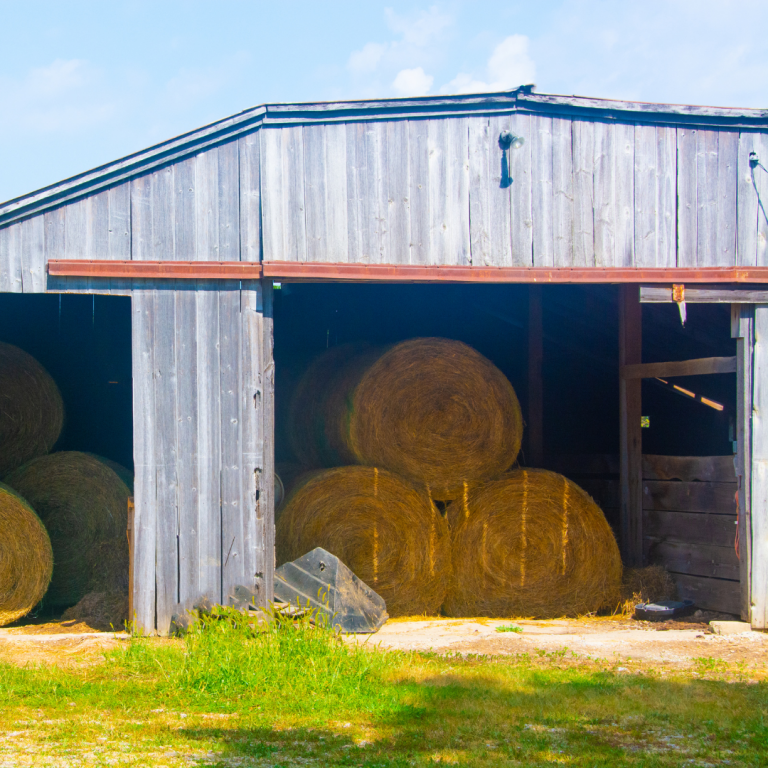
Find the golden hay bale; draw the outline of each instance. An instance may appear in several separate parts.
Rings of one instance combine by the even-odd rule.
[[[381,350],[373,350],[363,345],[349,343],[325,350],[312,361],[298,383],[291,400],[288,418],[288,435],[295,456],[304,467],[337,466],[356,462],[348,444],[347,398],[367,366],[377,358]]]
[[[24,616],[42,599],[50,582],[53,566],[53,557],[50,540],[41,521],[23,498],[10,488],[0,483],[0,627],[8,624]]]
[[[294,489],[284,505],[277,524],[276,539],[278,564],[294,560],[317,547],[322,547],[338,557],[362,580],[384,599],[390,616],[436,614],[444,598],[450,571],[450,537],[447,523],[427,497],[401,478],[389,472],[369,467],[353,466],[336,468],[315,473]]]
[[[481,354],[462,342],[439,338],[417,338],[400,343],[386,351],[364,373],[349,399],[349,439],[351,451],[359,463],[387,468],[422,486],[436,499],[453,499],[460,493],[464,481],[472,485],[499,475],[513,464],[520,449],[523,427],[520,407],[513,388],[501,371]]]
[[[55,453],[35,459],[16,470],[6,478],[7,484],[25,497],[38,513],[49,534],[54,555],[54,570],[46,601],[52,607],[74,606],[89,590],[111,588],[114,581],[118,589],[127,577],[128,554],[126,537],[128,488],[111,468],[89,454],[71,451]]]
[[[94,453],[86,452],[90,456],[94,457],[103,463],[115,472],[118,476],[126,485],[131,493],[133,495],[134,487],[134,473],[126,467],[115,461]]]
[[[57,441],[63,427],[64,411],[61,395],[54,381],[42,365],[32,356],[15,346],[0,342],[0,478],[31,459],[48,453]]]
[[[570,480],[549,470],[517,470],[465,493],[448,507],[447,514],[452,529],[454,577],[444,605],[445,612],[450,616],[537,617],[575,616],[618,605],[622,566],[618,548],[612,532],[601,510],[585,492]]]

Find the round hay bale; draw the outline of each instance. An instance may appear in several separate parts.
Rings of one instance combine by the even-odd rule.
[[[113,470],[100,460],[87,454],[73,451],[56,453],[34,459],[6,477],[7,484],[23,496],[37,512],[48,532],[54,554],[54,568],[50,586],[46,595],[46,602],[53,607],[66,607],[76,604],[91,590],[108,591],[127,583],[128,555],[126,530],[129,489]]]
[[[57,385],[42,365],[32,356],[15,346],[0,342],[0,478],[33,458],[46,454],[51,450],[58,439],[63,426],[64,416],[63,402]]]
[[[562,476],[549,471],[524,469],[515,471],[463,494],[448,507],[447,514],[452,530],[453,578],[444,606],[447,615],[459,617],[471,616],[548,618],[579,615],[618,606],[622,570],[620,555],[613,534],[601,510],[582,489]]]
[[[390,616],[436,614],[444,598],[450,571],[450,537],[447,523],[427,497],[401,478],[389,472],[369,467],[353,466],[336,468],[315,473],[294,489],[284,504],[277,526],[276,539],[278,564],[294,560],[317,547],[322,547],[338,557],[363,581],[384,599]]]
[[[8,624],[24,616],[42,599],[50,582],[53,568],[53,556],[49,537],[41,521],[26,501],[12,489],[0,483],[0,627]]]
[[[92,456],[103,463],[114,471],[118,476],[126,485],[131,493],[133,495],[134,487],[134,473],[126,467],[115,461],[94,453],[86,452],[88,456]]]
[[[326,349],[312,361],[298,383],[291,400],[288,421],[288,432],[292,449],[296,457],[304,467],[337,466],[356,462],[355,457],[348,445],[348,406],[347,399],[365,370],[380,355],[380,350],[352,343]]]
[[[473,485],[501,474],[514,463],[520,448],[523,426],[519,403],[511,384],[496,366],[475,350],[460,341],[438,338],[417,338],[400,343],[386,351],[363,374],[349,399],[349,439],[351,451],[359,463],[387,468],[420,485],[425,485],[432,498],[450,500],[459,494],[464,482]]]

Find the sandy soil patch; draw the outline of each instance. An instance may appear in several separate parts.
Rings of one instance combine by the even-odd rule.
[[[486,620],[429,619],[389,622],[375,635],[350,638],[351,642],[363,642],[389,649],[497,655],[549,653],[567,651],[583,658],[631,660],[688,667],[702,658],[764,666],[768,660],[768,634],[754,632],[725,636],[712,634],[707,624],[682,623],[680,628],[670,628],[671,621],[661,626],[646,622],[580,619],[539,621],[527,620],[502,621]],[[512,624],[521,628],[522,632],[498,632],[497,627]]]

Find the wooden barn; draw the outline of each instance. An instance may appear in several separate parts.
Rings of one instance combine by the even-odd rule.
[[[268,601],[274,588],[274,461],[292,461],[285,444],[285,403],[302,361],[330,345],[369,337],[383,343],[418,335],[463,338],[496,362],[520,392],[526,424],[525,462],[559,470],[597,498],[617,534],[625,565],[659,562],[673,574],[680,593],[705,608],[740,615],[758,629],[768,628],[768,420],[768,245],[768,110],[670,106],[538,94],[527,86],[506,93],[380,101],[268,105],[254,108],[0,206],[0,313],[5,341],[35,332],[39,349],[55,348],[71,362],[66,372],[106,456],[111,433],[135,471],[132,571],[133,612],[143,631],[166,633],[177,605],[189,606],[203,595],[224,603],[235,585],[246,584]],[[107,361],[86,382],[78,353],[88,337]]]

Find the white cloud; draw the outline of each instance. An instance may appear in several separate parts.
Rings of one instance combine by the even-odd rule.
[[[356,51],[351,54],[347,65],[349,70],[356,74],[367,74],[374,71],[381,60],[387,49],[386,45],[370,42],[365,45],[360,51]]]
[[[399,14],[388,8],[385,12],[388,27],[397,37],[387,42],[369,42],[348,57],[347,69],[354,79],[356,94],[368,97],[381,96],[387,93],[403,96],[424,94],[431,89],[434,78],[428,73],[448,51],[446,43],[455,23],[454,15],[441,11],[436,4],[426,10],[407,14]]]
[[[407,16],[402,16],[395,13],[391,8],[387,8],[385,12],[390,29],[401,35],[404,43],[423,48],[429,45],[438,38],[453,24],[454,20],[452,15],[440,12],[438,6],[434,5],[427,11]]]
[[[466,73],[460,73],[452,80],[440,89],[441,93],[459,94],[464,93],[490,92],[508,90],[521,85],[533,83],[536,71],[534,62],[528,52],[529,41],[526,36],[517,34],[508,37],[496,46],[487,63],[488,81],[479,80]]]
[[[434,80],[434,77],[425,73],[422,67],[410,69],[404,69],[399,72],[392,83],[392,87],[398,95],[405,96],[418,96],[427,94],[431,87]]]
[[[115,115],[119,107],[119,100],[105,86],[105,78],[103,72],[81,59],[56,59],[50,65],[33,68],[20,78],[0,77],[0,91],[3,95],[3,109],[0,113],[0,133],[5,135],[38,134],[79,131],[108,121]]]

